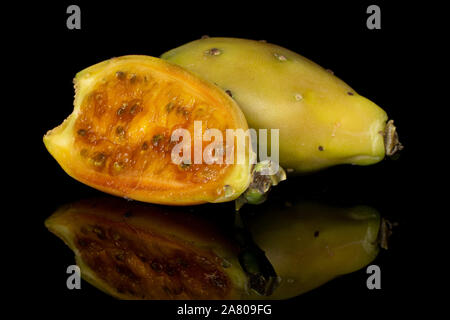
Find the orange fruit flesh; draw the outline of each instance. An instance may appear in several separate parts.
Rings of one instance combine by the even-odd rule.
[[[78,220],[83,222],[76,226],[71,226],[74,233],[75,245],[82,263],[95,273],[97,277],[103,281],[116,292],[108,292],[121,298],[132,299],[225,299],[230,292],[231,285],[230,280],[220,264],[221,260],[211,252],[197,250],[193,247],[157,234],[152,234],[128,225],[123,222],[114,222],[103,220],[88,214],[78,215]]]
[[[106,192],[148,202],[167,204],[190,204],[227,201],[237,198],[247,187],[250,177],[250,167],[247,160],[247,164],[227,164],[224,155],[221,164],[194,163],[194,121],[201,121],[202,132],[212,127],[222,132],[225,147],[226,129],[247,129],[247,122],[234,101],[218,88],[177,67],[156,58],[136,56],[127,56],[100,63],[79,73],[75,80],[76,94],[74,111],[65,123],[48,133],[44,138],[47,148],[69,175],[82,182]],[[190,132],[191,144],[191,163],[173,163],[172,150],[183,138],[172,141],[171,136],[176,129],[185,129]],[[211,141],[201,141],[202,152]],[[237,138],[233,149],[237,151]],[[246,150],[246,159],[250,156]]]

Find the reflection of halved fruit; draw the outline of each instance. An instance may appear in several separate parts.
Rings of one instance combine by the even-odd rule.
[[[78,73],[74,81],[76,93],[73,112],[62,124],[45,135],[44,142],[48,150],[66,172],[75,179],[100,190],[116,195],[153,203],[181,205],[234,200],[248,187],[251,175],[249,160],[253,155],[248,139],[242,140],[237,139],[231,144],[235,150],[244,150],[244,155],[231,154],[236,157],[245,157],[244,164],[231,164],[227,162],[208,164],[203,161],[194,164],[194,121],[201,121],[202,131],[217,129],[222,133],[225,145],[226,129],[248,129],[246,120],[236,103],[225,93],[213,85],[176,66],[157,58],[142,56],[124,56],[99,63]],[[177,163],[172,160],[171,151],[182,140],[173,141],[172,134],[177,129],[186,129],[191,135],[191,163]],[[202,152],[215,141],[215,135],[211,142],[201,141]]]
[[[105,292],[115,297],[123,299],[239,299],[246,296],[247,278],[238,261],[238,247],[226,238],[218,227],[201,219],[195,215],[168,207],[150,206],[128,202],[124,200],[107,198],[81,201],[60,209],[44,222],[48,229],[62,239],[75,253],[77,263],[84,279]]]

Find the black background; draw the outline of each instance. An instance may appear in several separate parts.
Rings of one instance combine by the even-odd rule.
[[[418,236],[423,232],[419,189],[421,176],[417,169],[424,157],[420,151],[425,139],[418,127],[421,116],[420,94],[415,79],[422,68],[420,48],[425,45],[425,28],[413,22],[426,12],[403,5],[394,5],[383,1],[337,2],[280,1],[237,3],[218,1],[177,3],[149,1],[144,4],[132,1],[94,4],[85,1],[63,2],[56,4],[35,4],[9,10],[6,14],[15,19],[6,33],[9,51],[22,62],[13,75],[29,85],[15,85],[17,105],[9,110],[20,122],[12,140],[20,155],[15,161],[19,168],[13,170],[11,201],[15,207],[7,209],[14,228],[6,228],[15,233],[19,229],[22,236],[13,238],[14,262],[6,274],[14,274],[14,295],[37,303],[36,312],[46,312],[54,306],[61,306],[68,311],[81,314],[108,309],[148,317],[158,313],[172,319],[181,303],[151,302],[136,305],[114,300],[83,282],[81,290],[66,290],[66,266],[74,263],[73,254],[62,242],[44,228],[43,222],[59,205],[102,194],[67,176],[45,149],[41,138],[47,131],[60,124],[72,111],[74,94],[72,80],[77,72],[99,61],[126,54],[142,54],[157,56],[170,49],[205,35],[263,39],[290,49],[333,71],[359,93],[381,106],[395,122],[405,149],[398,160],[387,160],[369,167],[339,166],[308,176],[293,178],[273,191],[273,197],[296,197],[328,203],[351,206],[360,204],[369,205],[379,210],[383,216],[399,223],[392,238],[390,250],[382,252],[374,262],[382,269],[382,290],[367,290],[365,269],[337,279],[315,290],[291,300],[272,303],[274,315],[298,314],[307,309],[320,314],[325,311],[342,311],[346,314],[364,315],[359,306],[370,312],[378,310],[405,311],[419,293],[424,278],[416,274],[423,260],[416,255],[425,250]],[[366,29],[366,7],[377,3],[381,8],[382,30]],[[81,9],[81,30],[67,30],[66,25],[66,7],[77,3]]]

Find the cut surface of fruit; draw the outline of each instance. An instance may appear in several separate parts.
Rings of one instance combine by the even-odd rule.
[[[92,199],[81,201],[61,208],[44,222],[48,229],[62,239],[74,251],[77,264],[81,270],[82,277],[96,287],[115,297],[123,299],[237,299],[246,295],[247,279],[237,259],[237,247],[230,241],[223,237],[217,227],[186,212],[177,212],[172,208],[168,208],[138,204],[132,205],[121,199]]]
[[[231,145],[236,150],[244,150],[245,162],[231,164],[223,159],[210,163],[205,162],[205,150],[213,143],[221,143],[213,138],[205,139],[206,129],[217,129],[225,138],[227,129],[248,129],[245,118],[237,105],[226,93],[177,66],[156,58],[144,56],[124,56],[99,63],[78,73],[74,81],[76,93],[73,113],[62,124],[44,135],[44,143],[49,151],[67,173],[81,182],[108,193],[148,202],[179,205],[228,201],[235,199],[246,189],[250,181],[250,159],[253,155],[248,139],[235,139]],[[172,135],[179,130],[189,132],[189,136]],[[195,154],[195,146],[200,147],[200,160]],[[181,148],[190,144],[188,149]]]

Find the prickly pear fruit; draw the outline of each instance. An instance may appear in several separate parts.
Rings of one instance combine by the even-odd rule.
[[[171,207],[167,207],[132,203],[115,198],[85,200],[62,207],[46,220],[45,224],[50,231],[59,237],[74,251],[77,264],[80,268],[82,277],[91,284],[108,294],[121,299],[239,299],[247,297],[247,278],[238,261],[238,247],[218,226],[194,214]]]
[[[351,208],[337,208],[313,203],[295,202],[284,206],[278,202],[260,206],[254,215],[248,215],[244,220],[252,235],[254,241],[265,253],[281,280],[281,281],[269,299],[284,299],[293,297],[316,288],[338,276],[350,273],[358,270],[369,264],[377,255],[379,251],[378,243],[381,221],[379,213],[375,209],[365,206],[359,206]]]
[[[145,56],[123,56],[96,64],[78,73],[75,78],[75,99],[73,112],[61,125],[50,131],[44,137],[44,143],[50,153],[70,176],[88,185],[108,193],[141,201],[164,204],[183,205],[234,200],[245,191],[251,180],[251,159],[254,155],[248,140],[236,139],[231,145],[236,150],[244,150],[244,161],[232,163],[226,162],[196,163],[193,155],[191,162],[174,163],[171,153],[177,144],[181,143],[170,138],[176,129],[186,129],[193,141],[196,121],[201,121],[202,130],[206,133],[206,128],[218,129],[225,138],[227,129],[248,130],[246,119],[237,104],[224,92],[212,84],[173,64],[157,58]],[[206,143],[204,138],[200,143],[201,151],[205,150]],[[190,152],[194,153],[195,143],[190,141],[192,147]]]
[[[288,169],[293,169],[299,173],[312,171],[339,164],[369,165],[377,162],[401,148],[392,122],[386,130],[387,114],[374,103],[356,93],[351,87],[323,68],[300,55],[284,48],[264,42],[230,38],[204,38],[181,46],[164,53],[161,58],[177,64],[215,83],[227,92],[236,100],[246,116],[249,126],[256,129],[279,129],[279,150],[280,164]]]

